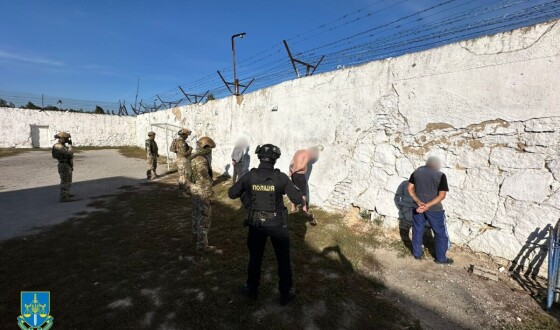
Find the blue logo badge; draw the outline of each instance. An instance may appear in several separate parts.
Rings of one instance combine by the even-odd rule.
[[[39,291],[33,292],[22,291],[21,294],[21,314],[18,318],[18,326],[23,330],[47,330],[51,328],[53,323],[53,317],[49,315],[50,313],[50,292]]]

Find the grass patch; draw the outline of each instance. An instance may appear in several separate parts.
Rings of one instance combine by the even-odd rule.
[[[386,247],[397,252],[397,257],[399,258],[403,258],[412,256],[412,253],[409,247],[401,240],[393,240],[386,243]]]
[[[119,149],[123,147],[104,146],[74,146],[76,152],[77,151],[81,151],[96,150],[100,150],[115,149]]]
[[[511,330],[530,330],[553,329],[558,329],[558,323],[554,319],[550,317],[546,317],[546,314],[537,313],[533,313],[527,317],[529,318],[518,323],[513,323],[504,327],[504,329]],[[558,317],[558,314],[553,316]]]
[[[31,150],[32,149],[14,148],[0,148],[0,158],[5,157],[7,157],[17,155]]]
[[[121,155],[131,158],[146,159],[146,152],[144,148],[142,148],[134,146],[124,146],[126,147],[122,147],[118,148]]]
[[[120,154],[126,157],[139,159],[146,160],[146,150],[143,148],[138,147],[134,146],[126,146],[124,147],[118,147],[119,151]],[[167,157],[161,155],[158,159],[158,163],[161,164],[166,164],[167,162]]]
[[[0,271],[3,275],[0,284],[0,315],[13,315],[14,320],[19,314],[20,290],[51,290],[51,310],[59,329],[186,328],[216,329],[221,328],[253,329],[266,327],[270,329],[301,328],[400,329],[415,326],[403,311],[377,296],[384,285],[374,277],[364,275],[365,271],[378,265],[375,256],[364,251],[379,244],[376,230],[358,233],[343,225],[343,215],[315,209],[314,213],[319,222],[318,227],[310,227],[303,216],[294,213],[289,219],[295,287],[300,291],[297,299],[284,309],[277,304],[277,286],[276,263],[270,242],[264,256],[260,301],[252,302],[239,295],[236,289],[245,282],[248,257],[246,245],[246,229],[242,225],[244,211],[238,202],[225,198],[231,181],[223,181],[216,186],[209,241],[224,252],[209,255],[205,261],[195,261],[195,247],[191,240],[191,199],[178,199],[174,179],[168,177],[167,182],[152,182],[148,191],[124,191],[115,199],[102,205],[105,210],[92,212],[85,217],[60,224],[41,234],[7,241],[0,244]]]

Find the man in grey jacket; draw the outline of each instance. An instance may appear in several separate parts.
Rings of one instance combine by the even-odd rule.
[[[233,168],[233,178],[232,176],[233,183],[237,182],[241,177],[244,173],[242,172],[244,171],[243,160],[246,148],[244,143],[241,142],[243,141],[238,141],[235,145],[231,156]]]
[[[413,251],[414,257],[418,260],[422,259],[422,242],[426,223],[428,221],[434,233],[436,258],[435,262],[439,264],[453,264],[452,258],[447,258],[446,253],[450,246],[450,240],[447,232],[445,212],[441,203],[449,190],[446,177],[444,173],[440,172],[441,166],[441,161],[436,157],[429,157],[425,165],[418,168],[411,176],[409,180],[408,191],[417,206],[413,213],[413,231],[412,235]]]

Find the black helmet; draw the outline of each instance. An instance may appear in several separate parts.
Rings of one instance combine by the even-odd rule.
[[[281,152],[280,148],[274,145],[270,144],[263,144],[265,145],[260,146],[262,145],[257,146],[255,153],[256,153],[260,161],[274,162],[281,156]]]

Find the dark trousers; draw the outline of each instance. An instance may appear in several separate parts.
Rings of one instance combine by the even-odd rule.
[[[444,262],[447,260],[446,253],[450,246],[449,236],[448,235],[446,225],[445,211],[427,211],[423,213],[418,213],[413,209],[413,229],[412,234],[413,254],[416,258],[422,256],[422,252],[423,236],[426,223],[428,221],[434,233],[436,260],[440,262]]]
[[[284,226],[282,220],[274,220],[269,224],[259,227],[249,226],[249,231],[247,243],[250,255],[248,270],[248,275],[247,286],[252,291],[257,292],[260,282],[262,260],[266,244],[267,238],[270,237],[275,253],[278,265],[279,286],[279,290],[282,295],[287,295],[292,287],[292,273],[290,259],[290,255],[289,232],[287,226]]]
[[[234,165],[233,174],[233,178],[232,178],[234,183],[238,181],[240,179],[243,174],[243,162],[239,162]]]

